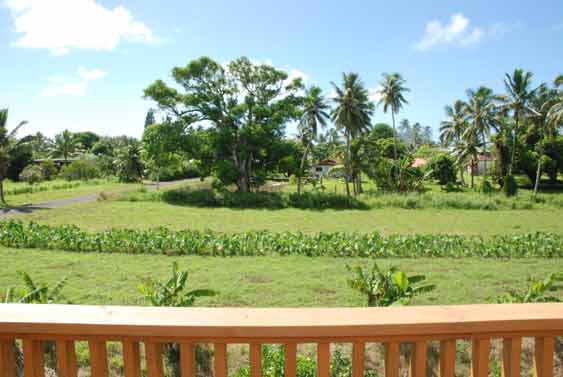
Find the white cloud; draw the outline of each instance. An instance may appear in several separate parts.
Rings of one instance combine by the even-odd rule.
[[[142,22],[135,20],[129,11],[121,5],[111,9],[105,8],[94,0],[4,0],[4,5],[10,10],[14,24],[16,33],[21,34],[12,45],[23,48],[47,49],[54,55],[65,55],[72,49],[85,49],[103,51],[113,51],[121,41],[140,43],[155,43],[156,39],[149,27]]]
[[[425,32],[421,40],[416,43],[416,48],[421,51],[426,51],[438,45],[450,44],[464,47],[475,44],[481,41],[486,33],[479,27],[471,27],[469,19],[459,12],[451,16],[449,23],[445,24],[438,20],[431,21],[426,26]]]
[[[369,98],[372,102],[377,103],[378,103],[381,98],[382,95],[381,94],[382,87],[380,85],[376,87],[369,89],[368,92]]]
[[[41,96],[48,97],[71,96],[75,97],[84,95],[90,81],[92,81],[104,78],[108,73],[100,69],[89,69],[80,65],[75,76],[52,76],[48,78],[49,85],[41,92]]]

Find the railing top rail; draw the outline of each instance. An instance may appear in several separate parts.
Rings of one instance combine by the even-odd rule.
[[[314,338],[386,337],[479,335],[496,334],[552,332],[557,335],[563,335],[563,304],[524,304],[396,307],[384,308],[321,308],[294,309],[280,308],[259,309],[253,308],[168,308],[111,306],[45,305],[0,304],[0,336],[5,335],[25,336],[30,335],[140,337],[156,337],[212,339],[218,338],[267,339]]]

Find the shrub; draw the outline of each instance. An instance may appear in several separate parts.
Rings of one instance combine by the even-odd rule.
[[[100,170],[98,168],[95,162],[90,160],[76,160],[71,163],[63,168],[60,175],[64,179],[68,181],[81,180],[88,180],[98,178],[101,176]]]
[[[445,185],[449,183],[455,183],[457,175],[455,167],[455,162],[451,157],[446,154],[440,154],[440,155],[433,157],[429,162],[427,167],[431,173],[431,177],[439,182],[440,185]]]
[[[41,166],[42,172],[46,180],[51,180],[55,178],[58,173],[58,169],[54,162],[50,160],[45,160],[47,161],[42,162],[40,166]]]
[[[508,175],[504,177],[503,186],[503,191],[505,195],[509,197],[517,195],[518,187],[515,177],[512,175]]]
[[[19,178],[20,180],[28,183],[31,185],[42,182],[45,178],[43,174],[43,172],[40,166],[38,165],[29,165],[20,173]]]
[[[42,225],[33,222],[27,223],[14,219],[0,222],[0,245],[7,247],[49,249],[83,252],[100,252],[160,254],[174,255],[230,256],[293,255],[312,256],[393,258],[442,257],[527,258],[548,258],[563,257],[563,234],[538,233],[496,236],[485,238],[477,236],[447,235],[393,235],[384,237],[378,233],[332,233],[304,234],[300,232],[283,232],[254,231],[239,233],[225,233],[210,231],[187,230],[175,231],[165,228],[146,230],[112,229],[95,233],[91,233],[71,225],[56,226]]]
[[[495,190],[493,186],[489,180],[483,180],[481,184],[480,191],[485,194],[490,194],[494,192]]]

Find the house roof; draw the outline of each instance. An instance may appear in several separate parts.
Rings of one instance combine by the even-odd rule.
[[[412,167],[419,167],[423,166],[427,164],[427,160],[423,158],[415,158],[414,162],[412,163]]]
[[[326,166],[333,166],[337,165],[337,162],[335,160],[331,160],[327,159],[328,160],[323,160],[318,162],[316,165],[319,166],[323,165]]]

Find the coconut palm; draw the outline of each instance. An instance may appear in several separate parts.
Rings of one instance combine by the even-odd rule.
[[[17,131],[28,122],[26,121],[20,122],[12,131],[8,132],[7,127],[8,113],[8,109],[0,109],[0,201],[2,204],[6,204],[3,185],[3,182],[7,174],[11,155],[15,149],[19,146],[22,141],[18,141],[16,138]]]
[[[305,148],[300,165],[300,173],[298,177],[298,193],[301,194],[301,181],[303,174],[306,160],[309,153],[313,146],[313,142],[317,137],[319,128],[324,128],[329,118],[327,111],[329,107],[325,99],[322,95],[322,90],[318,87],[314,86],[306,91],[303,113],[298,127],[301,140]]]
[[[506,108],[512,111],[514,119],[514,126],[512,130],[512,144],[511,159],[508,174],[512,175],[515,160],[516,142],[519,131],[520,121],[530,110],[529,105],[530,100],[532,99],[536,90],[531,88],[532,84],[533,73],[525,71],[521,69],[516,69],[511,75],[506,73],[504,82],[507,93],[508,94],[501,96]]]
[[[563,125],[563,75],[559,75],[554,82],[555,86],[559,88],[558,98],[554,102],[551,107],[548,113],[547,118],[551,125],[551,126],[556,128]]]
[[[374,110],[373,105],[370,101],[368,92],[364,85],[356,73],[343,74],[342,83],[342,88],[332,82],[336,95],[333,99],[337,106],[331,111],[331,116],[337,127],[344,132],[346,143],[346,155],[345,159],[346,177],[346,186],[347,194],[350,195],[349,182],[351,178],[361,178],[356,173],[351,171],[351,151],[350,147],[352,138],[358,137],[370,130],[370,126],[371,122],[370,118]],[[356,184],[353,188],[357,191]]]
[[[452,146],[455,150],[458,145],[462,143],[462,137],[468,127],[467,117],[465,111],[466,107],[466,103],[458,99],[453,106],[446,105],[445,112],[448,119],[441,122],[440,131],[440,142],[445,146]],[[463,184],[464,184],[464,173],[463,164],[459,164],[460,173],[460,177]]]
[[[470,184],[472,188],[474,187],[475,165],[475,161],[477,161],[477,156],[482,153],[482,149],[480,144],[478,140],[478,135],[473,132],[466,132],[461,142],[457,144],[454,148],[454,154],[456,157],[456,164],[463,166],[469,164],[470,168],[471,182]]]
[[[70,158],[75,156],[81,152],[81,145],[78,139],[68,130],[65,130],[61,133],[56,135],[53,144],[49,150],[49,156],[53,158],[63,158],[66,162]]]
[[[557,92],[555,89],[551,89],[546,85],[541,85],[536,92],[530,103],[532,111],[529,117],[530,119],[530,127],[528,131],[531,133],[536,133],[539,135],[539,139],[536,144],[538,149],[538,161],[534,189],[534,196],[537,195],[541,175],[542,161],[544,154],[544,144],[545,140],[551,140],[555,137],[556,131],[560,123],[550,121],[549,116],[552,107],[556,105],[557,101]]]
[[[395,116],[402,108],[402,107],[409,102],[405,99],[405,93],[410,92],[409,88],[405,87],[406,82],[399,73],[391,73],[393,74],[384,73],[380,91],[381,98],[378,104],[383,104],[383,110],[386,114],[390,108],[392,116],[392,122],[394,133],[394,159],[397,160],[397,141],[395,120]]]
[[[141,157],[141,146],[139,142],[135,140],[131,140],[123,147],[119,151],[114,162],[117,169],[117,175],[120,181],[125,182],[136,182],[141,181],[144,169]]]
[[[496,112],[495,97],[491,89],[483,86],[475,90],[469,89],[467,92],[468,100],[465,107],[465,111],[468,123],[468,127],[465,132],[464,139],[471,140],[484,150],[485,150],[492,129],[496,129],[496,123],[497,117]],[[485,165],[484,176],[486,177],[487,170]]]

